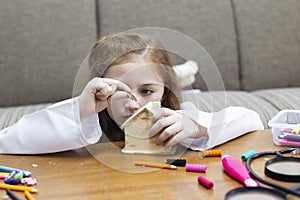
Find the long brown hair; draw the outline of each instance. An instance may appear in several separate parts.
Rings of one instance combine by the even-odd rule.
[[[96,42],[89,57],[89,64],[91,73],[91,77],[105,77],[105,73],[106,69],[113,65],[126,63],[132,61],[137,56],[142,56],[146,62],[158,64],[157,70],[165,82],[165,90],[163,99],[161,103],[163,107],[167,107],[176,110],[180,108],[180,98],[178,94],[178,88],[176,77],[169,59],[168,53],[160,42],[152,38],[140,35],[116,34],[114,35],[105,36]],[[106,109],[99,113],[98,112],[100,125],[104,133],[110,141],[120,141],[124,140],[124,134],[122,131],[109,115]]]

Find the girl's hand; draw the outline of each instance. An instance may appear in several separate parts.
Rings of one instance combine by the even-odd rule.
[[[106,78],[94,78],[88,82],[79,98],[78,97],[79,105],[80,117],[83,118],[89,115],[95,114],[100,112],[106,108],[109,104],[110,100],[110,98],[117,90],[121,90],[127,92],[131,92],[130,88],[125,84],[117,80]],[[128,93],[123,93],[126,94]]]
[[[204,127],[198,124],[186,115],[177,112],[168,108],[162,108],[152,116],[153,125],[150,131],[150,136],[153,136],[160,132],[161,132],[157,138],[155,142],[159,145],[172,146],[180,142],[186,138],[198,138],[207,134],[207,129]]]

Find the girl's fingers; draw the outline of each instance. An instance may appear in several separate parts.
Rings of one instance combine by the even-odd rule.
[[[97,84],[97,88],[95,94],[96,98],[100,100],[105,100],[110,96],[113,94],[113,88],[109,85],[105,83],[102,82]]]
[[[165,117],[163,117],[155,122],[152,127],[149,133],[151,137],[152,136],[153,136],[160,132],[161,132],[157,140],[158,143],[162,143],[167,139],[178,132],[180,129],[181,119],[177,117],[179,116],[175,114]]]
[[[161,145],[172,146],[178,143],[179,143],[186,138],[198,138],[202,135],[205,135],[206,131],[205,127],[202,131],[201,126],[200,126],[190,118],[175,111],[174,110],[174,114],[162,118],[157,120],[150,131],[151,136],[153,136],[159,133],[155,141],[156,144]],[[160,117],[171,113],[173,113],[168,110],[165,110],[164,114],[160,113],[157,114],[156,117]]]
[[[120,90],[125,91],[123,96],[127,95],[126,91],[127,92],[131,92],[130,88],[124,83],[117,80],[105,78],[98,78],[96,85],[96,91],[95,95],[97,99],[101,100],[105,100]]]
[[[184,131],[183,130],[181,131],[176,134],[171,138],[170,139],[165,145],[167,147],[169,147],[179,143],[186,138]]]
[[[117,91],[112,94],[112,95],[107,98],[108,104],[109,105],[116,105],[116,103],[118,104],[120,103],[120,99],[124,99],[128,98],[128,96],[127,92],[122,91],[118,91],[117,89]],[[122,102],[124,102],[123,100]]]
[[[149,133],[149,135],[150,137],[155,135],[159,132],[165,127],[169,126],[173,123],[172,118],[168,118],[168,117],[173,115],[176,112],[172,110],[167,108],[163,108],[159,111],[153,114],[153,116],[151,118],[153,125]]]
[[[176,113],[175,111],[168,108],[163,108],[153,114],[152,118],[151,116],[152,123],[154,123],[164,117],[170,116]]]
[[[177,121],[177,129],[173,131],[176,132],[176,133],[171,136],[165,145],[166,146],[172,146],[179,143],[185,139],[186,138],[195,138],[193,139],[199,138],[202,136],[208,135],[207,134],[207,129],[198,124],[187,116],[182,115],[182,119]]]
[[[162,133],[160,133],[156,139],[155,143],[159,145],[164,144],[169,140],[173,138],[177,134],[181,131],[180,125],[177,123],[173,121],[173,123],[163,130]]]
[[[128,87],[125,83],[118,81],[117,84],[117,89],[119,89],[119,90],[131,93],[132,92],[130,88],[129,89],[129,85]]]
[[[163,117],[161,118],[153,124],[153,125],[149,132],[149,136],[151,137],[155,135],[159,132],[165,127],[171,124],[168,123],[170,122],[167,122],[165,117]]]
[[[131,88],[130,90],[129,86],[122,82],[114,79],[105,78],[101,78],[101,80],[107,84],[112,87],[114,93],[117,90],[119,90],[127,92],[131,92]]]

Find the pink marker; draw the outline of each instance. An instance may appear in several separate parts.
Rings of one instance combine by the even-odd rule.
[[[291,141],[284,139],[279,139],[279,144],[284,145],[296,147],[300,147],[300,142],[295,141]]]
[[[5,179],[6,177],[6,175],[0,174],[0,179]]]
[[[222,163],[225,171],[232,177],[243,183],[246,187],[257,187],[258,185],[256,181],[250,177],[250,175],[248,171],[244,165],[241,161],[233,157],[228,155],[224,155],[222,158]]]

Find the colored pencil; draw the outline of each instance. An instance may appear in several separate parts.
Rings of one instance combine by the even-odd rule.
[[[6,172],[10,172],[9,173],[16,170],[21,171],[22,171],[24,176],[27,177],[31,176],[31,172],[19,169],[9,167],[5,166],[0,166],[0,171]]]
[[[13,200],[20,200],[20,198],[13,193],[10,189],[6,189],[6,192],[9,197]]]
[[[175,165],[165,164],[150,162],[139,161],[135,161],[135,165],[138,166],[152,167],[156,168],[169,169],[176,169],[176,166]]]
[[[280,135],[279,138],[281,139],[285,139],[291,141],[300,142],[300,136],[296,135]]]
[[[284,145],[296,147],[300,147],[300,142],[291,141],[284,139],[279,139],[278,143],[279,141],[279,144]]]
[[[27,191],[24,191],[24,194],[27,199],[28,200],[34,200],[34,198],[29,191],[25,190]]]
[[[0,188],[4,189],[8,189],[20,191],[27,191],[35,193],[39,191],[36,189],[36,188],[24,186],[15,185],[5,184],[1,184],[0,182]]]

